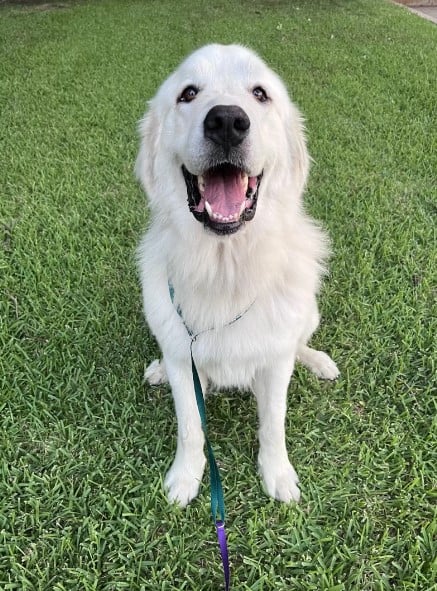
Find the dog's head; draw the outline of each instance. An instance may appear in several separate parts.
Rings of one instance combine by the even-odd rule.
[[[289,99],[283,83],[253,52],[240,46],[209,45],[196,51],[166,80],[150,103],[150,107],[140,125],[141,146],[136,165],[136,171],[149,196],[152,208],[163,213],[166,208],[187,216],[219,235],[233,234],[254,218],[258,205],[263,208],[264,186],[270,183],[267,199],[275,199],[271,186],[278,187],[280,193],[291,192],[290,199],[299,198],[305,184],[308,168],[308,157],[299,113]]]

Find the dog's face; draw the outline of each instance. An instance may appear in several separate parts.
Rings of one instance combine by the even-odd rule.
[[[233,234],[254,218],[258,203],[262,199],[264,182],[275,174],[277,178],[289,174],[295,175],[294,181],[299,192],[303,187],[308,169],[308,159],[298,112],[290,102],[282,82],[253,52],[239,46],[210,45],[195,52],[166,80],[150,104],[150,109],[141,126],[142,144],[137,163],[137,173],[144,185],[152,202],[161,208],[159,192],[164,183],[175,182],[172,190],[180,201],[183,194],[186,212],[205,227],[220,235]],[[179,209],[180,202],[167,205]]]

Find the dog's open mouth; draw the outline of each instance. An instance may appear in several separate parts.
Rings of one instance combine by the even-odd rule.
[[[244,222],[252,220],[255,215],[259,188],[262,175],[249,177],[245,171],[231,164],[227,163],[207,170],[201,175],[197,176],[192,174],[182,165],[182,170],[187,188],[189,209],[197,220],[203,223],[218,234],[229,234],[234,233],[241,227]]]

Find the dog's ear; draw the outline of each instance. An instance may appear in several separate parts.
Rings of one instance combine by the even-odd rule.
[[[286,124],[287,136],[291,158],[293,174],[299,194],[303,192],[307,180],[310,164],[310,157],[307,149],[304,122],[302,115],[294,104],[290,102],[287,126]]]
[[[138,127],[140,138],[140,147],[135,166],[135,172],[136,176],[143,186],[146,191],[149,195],[156,180],[155,175],[155,160],[158,149],[160,130],[160,123],[152,100],[149,104],[149,108],[145,115],[139,123]]]

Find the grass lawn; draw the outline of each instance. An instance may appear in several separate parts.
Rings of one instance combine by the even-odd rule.
[[[198,498],[186,511],[167,505],[161,480],[174,454],[176,427],[169,389],[151,389],[142,383],[143,364],[159,354],[143,320],[133,252],[148,219],[145,201],[132,173],[137,146],[136,123],[159,83],[189,51],[209,41],[238,42],[254,47],[284,78],[307,119],[310,150],[314,159],[306,206],[331,232],[334,254],[321,299],[323,323],[313,342],[331,353],[343,373],[335,384],[322,383],[299,367],[290,386],[287,432],[291,457],[301,477],[302,500],[299,506],[283,506],[265,497],[256,473],[256,409],[249,394],[228,393],[208,399],[209,429],[224,479],[233,585],[234,590],[353,591],[436,590],[436,437],[433,425],[436,408],[436,330],[437,92],[437,27],[384,0],[213,0],[94,1],[73,3],[0,6],[0,589],[27,591],[145,591],[216,590],[222,588],[221,568],[209,511],[208,477]]]

